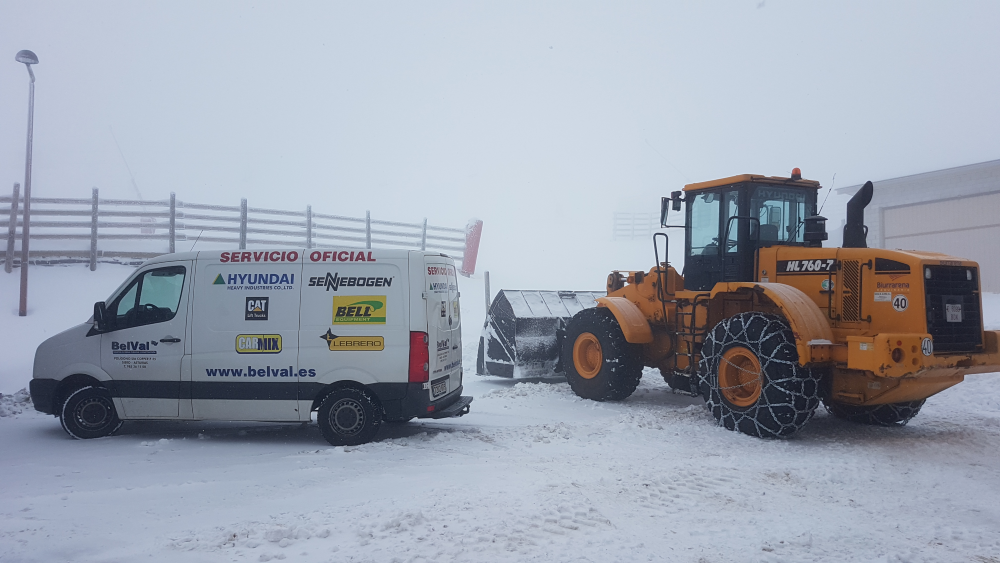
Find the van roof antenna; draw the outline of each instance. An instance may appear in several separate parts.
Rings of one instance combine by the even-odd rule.
[[[202,229],[199,233],[194,242],[188,252],[193,251],[193,249],[197,243],[199,241],[200,237],[204,231],[204,229]]]

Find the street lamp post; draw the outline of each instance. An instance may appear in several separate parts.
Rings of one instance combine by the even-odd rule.
[[[33,134],[33,120],[34,88],[35,78],[31,66],[38,63],[38,57],[30,50],[21,50],[15,56],[16,61],[25,64],[30,78],[29,102],[25,178],[24,203],[22,225],[22,237],[20,291],[19,316],[26,316],[27,310],[27,288],[29,245],[30,213],[31,173]]]

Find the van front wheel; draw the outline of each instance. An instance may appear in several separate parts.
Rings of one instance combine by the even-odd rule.
[[[86,439],[103,437],[113,434],[123,425],[117,414],[111,397],[107,390],[94,386],[86,386],[71,393],[64,402],[60,414],[60,420],[63,427],[70,436],[77,439]]]
[[[338,446],[357,445],[369,442],[374,438],[381,424],[383,416],[381,405],[366,392],[355,388],[342,388],[332,391],[322,402],[318,411],[318,423],[325,438],[331,445]]]

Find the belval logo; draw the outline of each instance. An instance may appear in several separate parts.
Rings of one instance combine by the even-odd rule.
[[[394,277],[340,277],[338,273],[331,274],[327,273],[325,277],[310,277],[308,286],[313,287],[325,287],[327,291],[331,290],[336,291],[341,287],[390,287]]]

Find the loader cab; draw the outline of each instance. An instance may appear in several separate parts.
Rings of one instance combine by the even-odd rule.
[[[778,245],[805,246],[805,217],[816,214],[818,182],[799,179],[793,174],[792,178],[745,175],[685,186],[686,217],[685,222],[685,263],[684,267],[685,289],[708,290],[719,282],[755,281],[755,262],[758,248]]]

